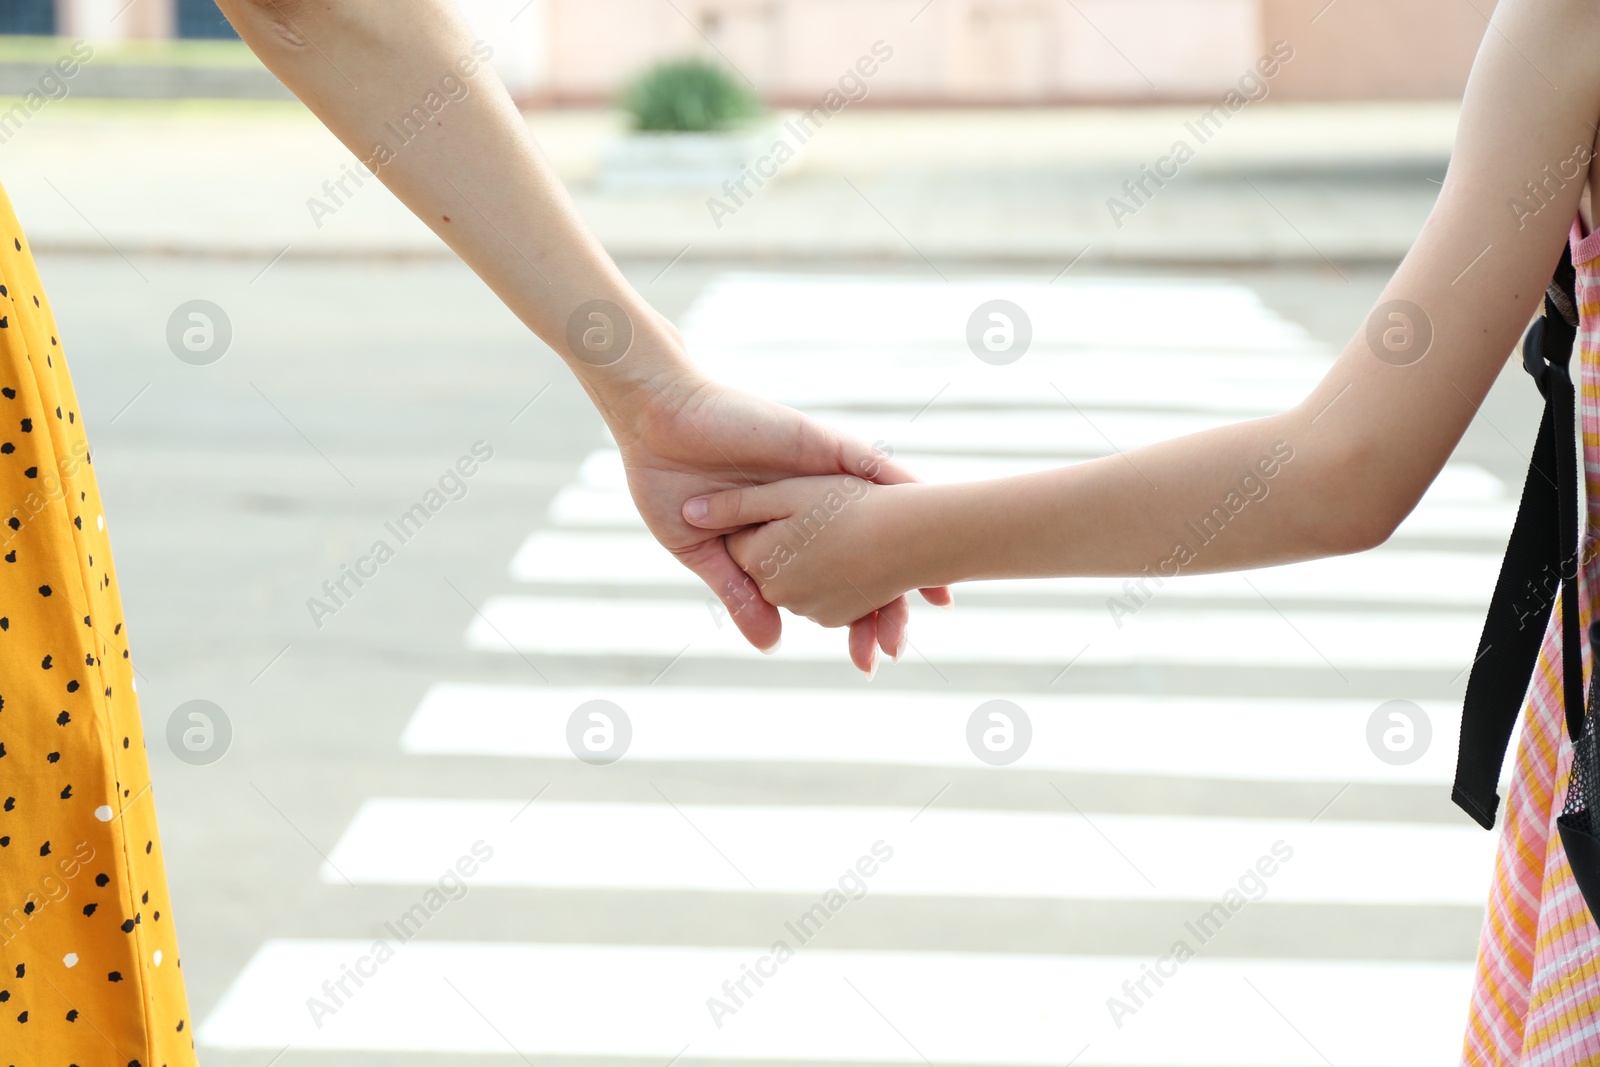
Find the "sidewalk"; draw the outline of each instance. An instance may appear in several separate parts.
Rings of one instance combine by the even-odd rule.
[[[798,158],[716,223],[708,198],[735,202],[717,187],[664,192],[601,192],[594,184],[605,146],[624,134],[621,116],[596,110],[530,112],[528,121],[593,227],[616,257],[630,259],[802,260],[863,257],[939,265],[967,261],[1181,263],[1386,261],[1403,255],[1427,216],[1443,175],[1457,114],[1453,103],[1308,105],[1262,102],[1233,115],[1202,143],[1194,134],[1203,105],[1129,109],[845,110],[815,132]],[[0,175],[39,250],[226,255],[267,260],[286,250],[291,256],[444,255],[444,247],[297,104],[266,101],[160,103],[69,99],[50,103],[2,137]],[[1194,153],[1164,185],[1133,196],[1123,186],[1170,153],[1181,138]],[[328,185],[344,177],[347,198]],[[1120,220],[1107,201],[1122,199]]]
[[[66,60],[72,72],[68,87],[75,98],[94,98],[180,100],[193,98],[261,100],[293,100],[293,95],[237,42],[215,41],[149,42],[135,40],[92,44],[49,38],[0,37],[0,97],[19,97],[34,89],[47,96],[60,94],[47,82],[41,83],[56,62]]]

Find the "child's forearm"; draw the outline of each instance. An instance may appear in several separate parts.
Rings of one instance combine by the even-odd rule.
[[[895,544],[913,563],[911,584],[1009,576],[1105,575],[1229,570],[1357,551],[1383,542],[1411,510],[1448,458],[1522,334],[1556,266],[1584,188],[1583,169],[1600,149],[1593,118],[1600,112],[1600,67],[1591,60],[1600,32],[1593,5],[1566,0],[1501,0],[1464,95],[1459,135],[1439,200],[1414,245],[1331,371],[1302,406],[1281,416],[1219,429],[1054,472],[978,485],[935,488],[906,495],[907,537]],[[1295,454],[1265,484],[1267,496],[1230,513],[1227,494],[1281,441]],[[1539,74],[1530,77],[1529,55],[1539,56]]]
[[[894,539],[907,562],[909,586],[998,578],[1150,574],[1158,577],[1249,568],[1362,550],[1383,541],[1395,520],[1362,494],[1367,466],[1337,435],[1321,433],[1297,412],[1224,427],[1127,453],[1045,472],[985,482],[914,488],[897,517]]]

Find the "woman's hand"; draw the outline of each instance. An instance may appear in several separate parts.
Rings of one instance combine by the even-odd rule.
[[[777,611],[728,550],[745,526],[762,519],[722,518],[687,521],[684,508],[688,499],[731,490],[750,492],[770,482],[823,475],[836,484],[847,474],[860,486],[912,482],[911,475],[869,446],[831,432],[793,410],[699,378],[682,376],[635,390],[631,402],[613,411],[612,428],[622,453],[633,499],[652,534],[715,592],[740,630],[755,647],[769,652],[779,644],[782,623]],[[874,668],[877,647],[894,657],[903,651],[908,606],[899,591],[869,603],[854,595],[849,607],[829,616],[831,625],[852,624],[850,650],[853,663],[869,674]],[[923,594],[932,604],[950,604],[948,589],[928,589]]]
[[[582,219],[494,72],[485,64],[488,54],[450,0],[219,0],[220,7],[256,54],[402,202],[454,249],[532,330],[564,358],[608,422],[622,449],[634,498],[651,532],[714,589],[743,634],[759,648],[771,649],[780,640],[781,620],[729,557],[722,536],[736,529],[697,530],[682,518],[682,503],[693,496],[795,476],[851,474],[884,482],[909,481],[909,475],[858,443],[838,438],[791,410],[722,389],[698,377],[683,357],[681,337],[628,284]],[[895,651],[903,647],[904,601],[862,615],[852,634],[852,656],[863,671],[872,668],[874,645]],[[611,319],[631,341],[613,361],[600,349],[574,350],[573,337],[589,338],[582,326],[599,314]],[[432,97],[449,100],[419,133],[396,146],[394,120]],[[948,601],[948,590],[930,591],[930,599]]]
[[[903,593],[916,585],[913,544],[919,539],[907,506],[931,487],[870,481],[849,474],[820,477],[808,477],[726,491],[688,501],[683,515],[696,526],[722,530],[746,526],[726,538],[731,559],[757,583],[765,600],[830,628],[850,624],[865,611],[877,611],[880,619],[893,608],[900,637],[904,636]],[[856,660],[858,634],[852,633],[851,652]],[[927,598],[933,603],[949,603],[947,595]],[[894,655],[904,649],[883,646]]]

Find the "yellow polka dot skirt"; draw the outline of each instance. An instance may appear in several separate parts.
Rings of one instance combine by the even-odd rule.
[[[0,1067],[181,1067],[195,1062],[122,609],[84,428],[48,301],[9,201],[0,189]]]

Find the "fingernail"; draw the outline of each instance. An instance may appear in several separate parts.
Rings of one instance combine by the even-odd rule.
[[[879,663],[879,659],[875,650],[872,655],[870,668],[866,673],[866,679],[869,683],[874,679],[878,669]]]
[[[781,636],[778,641],[774,642],[770,647],[760,650],[763,655],[775,655],[779,650],[781,646]]]
[[[894,662],[898,663],[903,655],[908,644],[908,629],[902,628],[895,645],[895,650],[892,657]]]
[[[684,514],[689,521],[698,521],[703,520],[707,517],[709,509],[708,498],[702,497],[690,499],[684,506]]]
[[[955,607],[953,600],[950,602],[937,605],[937,606],[946,611],[955,611]]]

